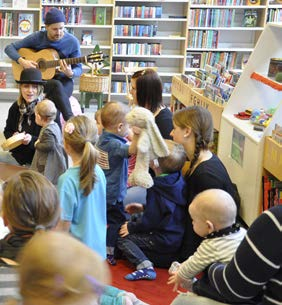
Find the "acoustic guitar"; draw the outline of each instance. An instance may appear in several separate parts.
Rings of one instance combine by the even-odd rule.
[[[22,48],[17,51],[23,58],[37,62],[39,68],[42,74],[42,77],[45,81],[53,78],[56,72],[56,68],[60,66],[60,60],[59,55],[57,51],[53,49],[44,49],[40,51],[36,51],[32,49],[26,48]],[[68,58],[64,59],[67,64],[87,63],[88,62],[92,63],[95,62],[102,62],[106,56],[101,52],[97,52],[88,55],[76,58]],[[20,80],[20,75],[23,69],[23,67],[14,60],[12,63],[12,69],[13,75],[15,80]]]

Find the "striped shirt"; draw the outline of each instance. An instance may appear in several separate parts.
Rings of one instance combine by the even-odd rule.
[[[217,262],[228,263],[232,258],[239,245],[243,239],[247,231],[241,227],[239,231],[225,236],[204,239],[199,246],[194,254],[181,264],[178,274],[180,277],[186,280],[192,279],[194,277],[213,263]]]
[[[271,208],[266,211],[256,219],[247,232],[247,235],[238,248],[232,261],[226,265],[216,263],[211,266],[209,270],[209,278],[212,284],[223,298],[229,302],[241,304],[245,304],[251,300],[256,300],[254,304],[273,305],[282,305],[282,272],[281,268],[282,260],[282,237],[281,233],[282,215],[282,205]]]
[[[0,305],[5,304],[6,299],[8,299],[11,297],[16,297],[18,294],[18,276],[17,269],[13,267],[0,267]]]

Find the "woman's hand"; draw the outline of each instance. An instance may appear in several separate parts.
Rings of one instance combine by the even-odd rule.
[[[24,135],[23,143],[24,145],[28,145],[30,142],[32,138],[32,136],[31,135],[27,133],[27,134]]]

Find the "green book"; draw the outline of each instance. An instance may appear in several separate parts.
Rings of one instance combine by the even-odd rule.
[[[106,8],[104,7],[94,7],[93,10],[93,24],[100,25],[105,25],[106,23]]]

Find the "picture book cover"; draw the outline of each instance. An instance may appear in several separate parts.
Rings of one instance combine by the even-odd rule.
[[[27,13],[19,13],[18,16],[18,36],[26,36],[32,33],[34,29],[34,18],[33,14]]]
[[[0,71],[0,88],[6,88],[6,72],[4,71]]]
[[[92,45],[93,33],[92,31],[87,30],[83,30],[82,33],[81,40],[81,44],[84,45]]]
[[[256,27],[257,25],[258,14],[256,10],[252,10],[247,9],[249,10],[244,10],[243,25],[245,27]]]
[[[93,10],[93,24],[100,25],[105,25],[106,23],[106,8],[104,7],[94,7]]]

